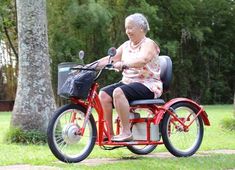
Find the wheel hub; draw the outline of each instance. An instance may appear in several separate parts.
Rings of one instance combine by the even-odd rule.
[[[80,128],[79,125],[71,123],[67,125],[63,128],[62,132],[62,136],[64,140],[67,144],[74,144],[78,142],[81,138],[81,136],[77,135],[76,131],[77,132],[78,132]]]

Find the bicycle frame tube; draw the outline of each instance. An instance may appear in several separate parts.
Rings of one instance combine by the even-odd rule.
[[[203,109],[203,108],[198,105],[198,104],[191,100],[186,98],[177,98],[168,102],[164,105],[163,106],[153,105],[145,105],[137,106],[136,108],[140,107],[143,108],[147,108],[155,113],[155,115],[153,119],[153,123],[159,125],[163,117],[166,112],[170,114],[173,118],[175,120],[179,122],[182,126],[184,130],[186,130],[190,127],[197,117],[201,115],[204,122],[204,124],[209,126],[210,124],[209,120],[208,120],[206,112]],[[179,102],[187,102],[191,104],[197,108],[199,110],[195,117],[186,125],[184,121],[179,118],[171,111],[170,107],[174,104],[178,103]],[[188,119],[189,117],[185,118]]]
[[[192,124],[198,116],[202,113],[202,109],[200,110],[199,110],[195,117],[191,120],[189,124],[187,125],[179,118],[177,116],[176,117],[174,113],[169,110],[165,110],[175,119],[173,120],[176,120],[183,126],[184,130],[187,130]]]
[[[85,130],[86,125],[89,119],[89,117],[92,113],[92,108],[94,107],[96,110],[99,116],[99,120],[104,120],[103,119],[103,112],[97,93],[98,83],[94,83],[92,86],[87,98],[87,100],[85,101],[79,99],[73,98],[71,98],[71,101],[76,104],[80,105],[86,108],[87,110],[85,115],[85,119],[83,123],[82,127],[78,133],[80,134],[78,135],[83,135]],[[73,121],[77,118],[76,117],[73,113],[71,120],[72,121]],[[99,127],[103,130],[104,125],[100,123],[99,123]],[[99,122],[101,121],[97,121]],[[100,135],[99,136],[100,138]]]
[[[98,83],[97,83],[93,84],[93,85],[91,89],[90,95],[88,97],[88,107],[92,107],[95,108],[96,111],[98,115],[98,128],[97,126],[98,134],[97,132],[98,136],[98,145],[100,146],[102,145],[103,137],[104,132],[107,136],[111,133],[109,133],[105,130],[105,126],[103,126],[107,123],[106,122],[104,119],[104,114],[97,91],[99,86]],[[109,132],[109,128],[107,126],[107,128]]]
[[[186,102],[192,105],[199,110],[196,116],[189,124],[187,128],[191,125],[196,118],[197,117],[200,115],[201,116],[203,121],[205,125],[210,126],[210,122],[209,121],[208,116],[202,107],[200,106],[195,102],[189,99],[185,98],[177,98],[170,100],[170,101],[163,105],[163,108],[176,119],[180,122],[181,122],[182,125],[186,127],[187,126],[183,124],[181,120],[180,120],[176,117],[173,115],[175,114],[170,111],[170,107],[175,104],[181,102]],[[161,116],[160,118],[159,117],[157,123],[159,123],[159,120],[161,120]]]

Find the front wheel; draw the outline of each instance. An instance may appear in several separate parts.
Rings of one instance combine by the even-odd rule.
[[[97,134],[97,130],[95,122],[93,117],[91,114],[86,124],[83,135],[80,133],[83,129],[84,121],[85,123],[85,118],[86,108],[78,105],[72,104],[68,104],[60,108],[53,114],[52,118],[49,123],[47,132],[48,142],[49,147],[53,154],[60,160],[67,163],[74,163],[79,162],[85,159],[91,152],[94,146],[96,140]]]
[[[185,125],[189,125],[189,123],[193,120],[194,120],[192,124],[190,125],[188,129],[184,129],[177,119],[168,113],[165,114],[163,119],[162,126],[162,135],[163,141],[165,145],[169,152],[175,156],[180,157],[185,157],[193,155],[198,149],[200,146],[202,141],[204,129],[203,128],[203,123],[200,114],[197,118],[196,116],[199,110],[189,103],[185,102],[181,102],[172,106],[172,109],[177,118],[181,120]]]

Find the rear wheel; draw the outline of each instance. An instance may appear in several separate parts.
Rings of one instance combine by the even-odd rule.
[[[162,135],[163,141],[165,145],[169,152],[178,157],[185,157],[193,155],[198,149],[200,146],[202,141],[204,129],[203,128],[203,123],[200,114],[197,118],[196,115],[199,110],[189,103],[185,102],[181,102],[172,106],[172,110],[173,109],[175,114],[180,120],[184,122],[185,125],[189,125],[190,122],[194,119],[195,119],[188,129],[184,129],[182,125],[174,118],[170,114],[166,113],[164,116],[162,124]]]
[[[143,145],[145,146],[141,145],[129,145],[131,146],[127,146],[127,147],[132,153],[140,155],[145,155],[150,153],[158,146],[156,145]]]
[[[156,145],[130,145],[126,147],[132,152],[132,153],[140,155],[145,155],[150,153],[158,146]],[[154,114],[153,113],[151,110],[144,108],[138,108],[136,109],[132,112],[133,119],[134,118],[138,118],[143,117],[141,118],[145,117],[146,119],[149,118],[153,117]],[[131,131],[134,130],[132,129],[134,124],[131,124]]]
[[[96,140],[97,134],[96,124],[92,115],[90,115],[89,119],[86,125],[85,130],[83,135],[79,134],[81,131],[84,123],[86,108],[78,105],[73,104],[69,104],[61,107],[54,113],[52,118],[49,123],[47,132],[48,142],[49,147],[53,154],[61,161],[69,163],[73,163],[81,161],[85,159],[91,152],[94,146]]]

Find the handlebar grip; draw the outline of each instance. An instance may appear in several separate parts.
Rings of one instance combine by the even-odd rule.
[[[105,68],[114,68],[112,63],[110,63],[106,65]]]
[[[112,64],[108,64],[103,68],[106,70],[112,70],[117,72],[121,71],[119,70],[116,68],[114,68]]]
[[[85,70],[96,71],[96,69],[92,68],[85,68],[81,67],[83,68],[76,67],[72,67],[72,68],[69,69],[72,70]]]
[[[80,70],[82,68],[77,68],[74,67],[70,68],[70,70]]]
[[[109,70],[114,70],[115,72],[119,72],[120,70],[116,68],[109,68]]]

